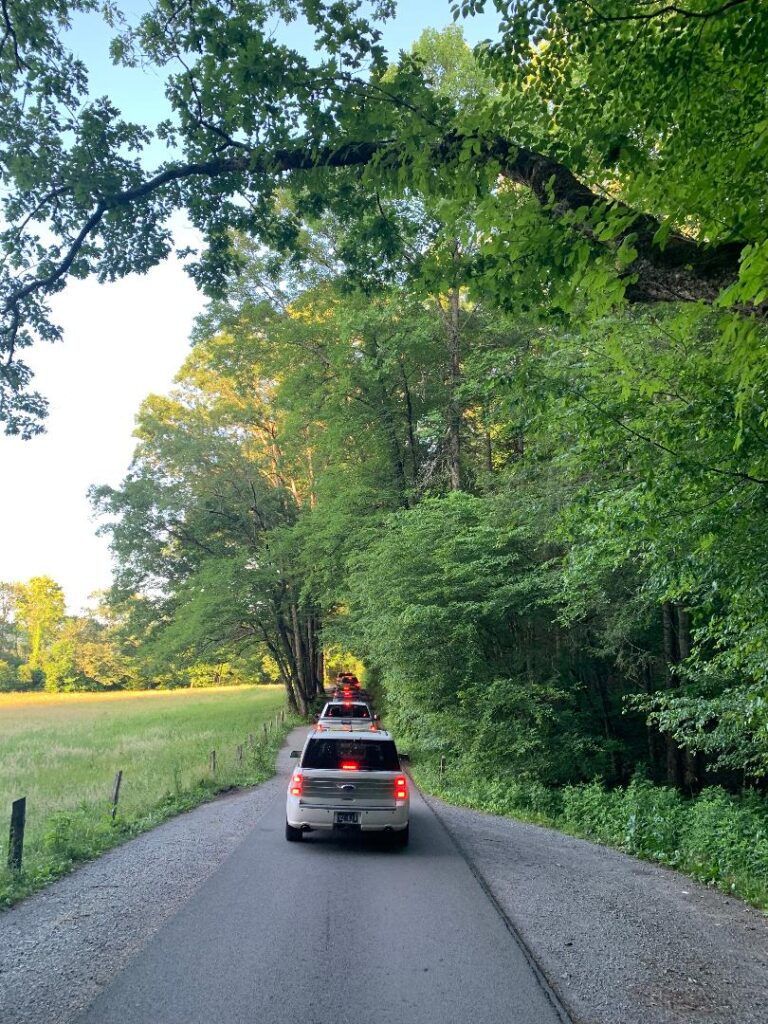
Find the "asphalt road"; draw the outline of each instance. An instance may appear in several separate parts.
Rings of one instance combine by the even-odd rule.
[[[284,838],[284,797],[275,798],[234,853],[203,883],[76,1020],[81,1024],[374,1024],[561,1024],[565,1019],[543,987],[525,953],[444,828],[420,796],[412,791],[411,845],[404,851],[390,850],[361,837],[312,833],[300,843],[288,844]]]

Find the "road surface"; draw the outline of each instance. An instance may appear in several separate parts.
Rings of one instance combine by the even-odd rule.
[[[560,1024],[568,1018],[558,1009],[514,935],[441,824],[421,797],[412,790],[411,846],[403,851],[389,850],[363,837],[313,833],[300,843],[288,844],[284,838],[284,797],[277,795],[240,845],[76,1019],[81,1024],[373,1024]],[[289,764],[281,757],[284,774]]]

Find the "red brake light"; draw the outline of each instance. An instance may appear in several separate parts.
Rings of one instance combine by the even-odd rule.
[[[290,794],[293,796],[301,796],[303,791],[303,777],[299,772],[295,772],[291,779],[290,788]]]
[[[401,776],[395,779],[395,799],[407,799],[407,779]]]
[[[359,764],[354,762],[342,762],[341,767],[342,770],[359,770]]]

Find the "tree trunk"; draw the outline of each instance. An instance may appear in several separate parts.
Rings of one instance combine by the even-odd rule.
[[[666,688],[672,690],[675,686],[675,679],[672,673],[672,667],[678,663],[679,657],[679,651],[673,605],[667,601],[662,606],[663,642],[666,670]],[[670,733],[665,731],[664,735],[666,750],[666,773],[668,785],[680,788],[682,781],[680,750],[674,738]]]
[[[691,644],[691,626],[690,613],[681,605],[676,605],[677,617],[677,631],[679,655],[679,661],[683,662],[690,656]]]
[[[308,676],[311,680],[313,689],[313,695],[324,695],[324,689],[322,662],[322,649],[319,642],[318,617],[313,613],[307,617],[307,629],[308,643],[307,647],[308,661]]]
[[[691,647],[691,624],[690,613],[682,605],[677,605],[677,628],[679,659],[680,663],[686,661],[690,655]],[[684,747],[683,756],[683,779],[685,787],[693,794],[699,787],[700,766],[698,754]]]
[[[321,696],[325,694],[325,655],[323,646],[318,643],[317,654],[317,670],[318,692]]]
[[[287,702],[289,710],[295,714],[299,714],[299,708],[293,684],[290,676],[281,671],[282,680],[286,691]]]
[[[493,457],[493,446],[490,432],[487,429],[484,434],[486,462],[486,468],[489,474],[493,474],[494,470]]]
[[[299,709],[292,676],[287,663],[280,648],[286,648],[284,630],[281,630],[280,619],[278,619],[278,633],[281,641],[281,645],[275,642],[264,624],[260,623],[260,630],[267,648],[277,664],[280,678],[285,686],[288,706],[292,712],[298,713]]]
[[[306,697],[301,686],[300,671],[290,631],[281,613],[277,620],[277,627],[288,662],[289,668],[288,675],[291,681],[298,712],[305,717],[308,712],[308,707]]]
[[[408,441],[412,478],[411,483],[411,487],[416,488],[419,474],[417,442],[416,443],[414,413],[411,393],[405,369],[401,362],[400,366],[404,389],[406,404],[406,411],[408,431]]]
[[[461,377],[460,296],[458,287],[454,287],[449,290],[448,301],[448,314],[445,320],[448,346],[448,372],[449,402],[447,412],[448,466],[449,485],[451,490],[462,490],[461,457],[461,437],[462,411],[457,394]]]
[[[290,609],[293,637],[293,650],[296,667],[297,681],[302,709],[302,714],[307,715],[309,708],[309,704],[315,693],[314,680],[310,690],[310,681],[307,676],[308,661],[306,648],[301,631],[297,606],[295,602],[291,600]]]
[[[604,732],[606,739],[606,743],[610,750],[609,758],[614,782],[620,781],[621,771],[614,741],[615,738],[611,720],[611,709],[609,697],[609,689],[613,682],[611,675],[604,679],[598,671],[595,676],[595,688],[597,693]]]

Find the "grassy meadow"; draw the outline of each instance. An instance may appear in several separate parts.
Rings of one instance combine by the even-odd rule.
[[[0,694],[0,907],[6,906],[92,856],[229,786],[259,782],[273,773],[275,751],[286,729],[277,726],[277,718],[284,705],[284,689],[272,685],[170,691],[58,694]],[[12,872],[6,868],[6,847],[11,801],[24,795],[28,800],[23,872]],[[123,772],[118,814],[114,823],[109,813],[112,784],[117,769]],[[209,772],[209,751],[218,752],[215,778]],[[243,764],[236,759],[237,744],[244,744]],[[255,736],[255,747],[248,747],[248,734]]]

